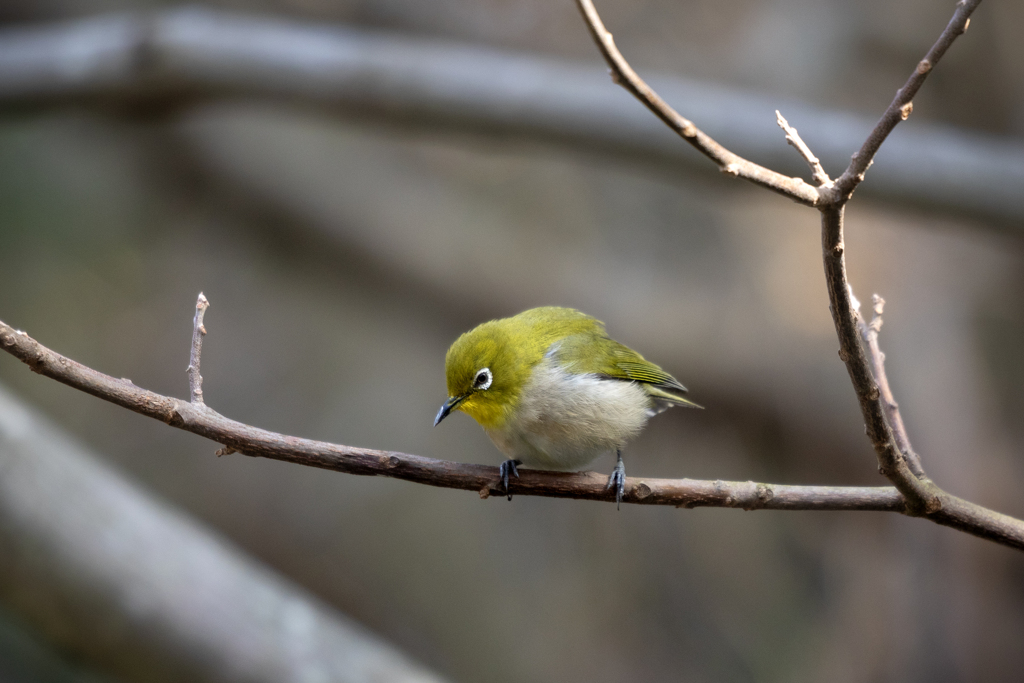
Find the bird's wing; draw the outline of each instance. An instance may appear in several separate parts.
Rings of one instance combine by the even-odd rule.
[[[567,337],[559,342],[555,351],[558,359],[566,370],[576,373],[590,373],[610,379],[640,383],[654,402],[658,412],[673,405],[701,408],[683,395],[688,391],[678,380],[628,347],[603,335],[581,334]]]

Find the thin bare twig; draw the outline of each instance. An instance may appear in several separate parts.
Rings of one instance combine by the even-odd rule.
[[[852,157],[850,165],[835,182],[835,201],[846,202],[864,177],[878,150],[889,134],[899,122],[906,120],[913,109],[912,100],[928,75],[957,37],[966,31],[970,22],[970,16],[980,4],[982,0],[959,0],[953,16],[935,43],[917,66],[903,87],[898,90],[895,97],[862,146]]]
[[[223,444],[246,455],[269,458],[352,474],[385,476],[434,486],[475,491],[483,498],[504,494],[496,467],[450,462],[395,452],[356,448],[278,434],[230,420],[203,404],[186,402],[151,392],[82,365],[44,347],[29,336],[0,322],[0,347],[26,363],[33,371],[131,410]],[[766,483],[632,478],[627,478],[625,502],[653,505],[789,510],[865,510],[914,514],[899,491],[889,487],[792,486]],[[933,521],[1024,551],[1024,522],[980,507],[941,491],[942,509],[926,516]],[[612,502],[616,497],[606,488],[607,476],[591,472],[575,473],[520,470],[520,478],[514,481],[513,493]]]
[[[857,323],[862,338],[867,345],[869,353],[868,358],[881,394],[882,404],[898,448],[914,475],[919,479],[927,479],[918,454],[913,450],[897,403],[891,390],[885,369],[885,354],[881,351],[878,338],[883,322],[882,316],[884,309],[885,301],[881,296],[873,294],[873,316],[870,323],[865,322],[854,297],[854,310]]]
[[[805,160],[808,164],[812,172],[812,176],[814,180],[818,185],[823,187],[831,185],[832,181],[821,165],[820,161],[811,151],[809,147],[802,139],[796,129],[791,126],[779,110],[776,110],[777,122],[786,134],[786,139],[787,143],[794,147]]]
[[[577,4],[595,41],[611,70],[614,81],[625,88],[673,130],[698,150],[717,164],[722,172],[744,179],[784,195],[800,203],[810,206],[818,206],[820,202],[819,191],[801,179],[789,177],[766,168],[741,157],[728,150],[700,130],[690,121],[679,114],[639,77],[618,50],[611,33],[607,31],[591,0],[577,0]]]
[[[207,298],[200,292],[196,305],[196,310],[193,323],[193,330],[189,365],[187,371],[189,381],[191,402],[195,404],[203,404],[202,377],[200,373],[201,351],[203,338],[206,332],[203,322],[204,314],[209,305]]]

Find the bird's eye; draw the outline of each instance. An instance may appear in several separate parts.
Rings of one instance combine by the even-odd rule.
[[[479,390],[485,390],[489,388],[493,380],[493,376],[489,368],[482,368],[477,374],[474,380],[473,388]]]

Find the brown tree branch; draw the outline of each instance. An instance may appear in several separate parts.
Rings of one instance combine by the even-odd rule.
[[[747,180],[809,206],[818,206],[820,202],[819,191],[801,179],[783,175],[747,160],[726,149],[677,112],[638,76],[616,47],[612,34],[607,31],[591,0],[577,0],[577,4],[594,39],[611,70],[613,81],[628,90],[669,127],[706,156],[717,164],[722,172]]]
[[[884,369],[877,362],[875,376],[858,337],[861,320],[846,273],[844,236],[844,207],[872,161],[880,146],[898,122],[907,118],[912,110],[912,99],[928,74],[956,38],[966,30],[970,15],[982,0],[959,0],[952,19],[896,97],[858,152],[854,154],[850,166],[834,184],[830,205],[821,206],[823,259],[831,310],[840,344],[839,354],[847,368],[861,407],[868,437],[875,450],[880,470],[906,498],[909,514],[929,515],[940,512],[944,504],[941,490],[926,477],[916,457],[906,458],[903,453],[912,452],[900,419],[899,427],[907,446],[902,449],[887,417],[892,415],[888,402],[875,378],[880,375],[884,380]]]
[[[352,447],[282,435],[228,419],[202,403],[184,401],[160,395],[86,367],[39,344],[28,335],[0,322],[0,347],[26,363],[33,371],[118,405],[220,443],[245,455],[268,458],[352,474],[390,477],[433,486],[475,491],[485,498],[504,493],[496,467],[437,460],[409,454]],[[905,512],[904,500],[894,488],[885,487],[794,486],[746,482],[627,478],[624,502],[685,507],[727,507],[747,509],[810,510],[864,510]],[[607,476],[591,472],[577,473],[533,471],[520,468],[520,478],[510,482],[514,495],[534,495],[614,502],[616,496],[607,487]]]
[[[919,63],[903,87],[899,89],[893,100],[860,149],[852,157],[850,165],[836,181],[834,187],[836,202],[846,202],[864,177],[880,147],[898,123],[907,119],[913,109],[912,100],[928,75],[957,37],[966,31],[970,22],[970,16],[982,0],[958,0],[954,14],[939,38]]]

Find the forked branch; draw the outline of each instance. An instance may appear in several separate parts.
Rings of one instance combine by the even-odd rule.
[[[737,174],[818,209],[822,215],[822,249],[830,306],[840,344],[839,353],[848,370],[862,409],[867,434],[876,452],[880,472],[890,480],[906,500],[906,514],[925,516],[937,522],[1021,548],[1018,539],[1024,531],[1024,522],[994,513],[951,496],[928,479],[911,447],[884,374],[877,338],[878,318],[874,333],[865,337],[873,356],[870,363],[860,340],[862,322],[846,274],[844,231],[844,207],[885,139],[899,121],[906,119],[912,110],[912,99],[928,74],[956,38],[966,30],[970,16],[981,0],[960,0],[949,24],[907,81],[841,177],[832,183],[814,154],[778,111],[777,119],[787,138],[810,166],[820,194],[816,201],[803,201],[802,187],[796,193],[769,171],[750,167],[700,132],[693,123],[676,113],[640,79],[621,55],[590,0],[576,0],[584,18],[615,79],[672,128],[725,170],[726,166],[737,169]],[[976,532],[981,526],[993,531],[992,522],[1001,530],[991,535]]]
[[[751,181],[807,205],[823,209],[829,206],[844,204],[864,177],[882,143],[899,122],[907,119],[913,109],[912,100],[928,75],[958,36],[966,32],[971,16],[982,0],[958,0],[953,18],[897,94],[858,152],[853,155],[850,165],[833,185],[817,189],[797,178],[792,178],[755,164],[731,152],[698,129],[694,123],[679,114],[639,77],[616,47],[612,35],[605,27],[591,0],[576,0],[585,22],[599,50],[610,67],[614,81],[628,90],[667,125],[717,164],[722,171]]]
[[[980,0],[960,0],[950,22],[893,101],[846,171],[833,185],[831,203],[819,207],[822,219],[822,252],[830,305],[840,345],[839,354],[846,366],[859,401],[868,436],[876,453],[880,472],[890,480],[905,497],[912,514],[930,515],[941,511],[944,504],[941,490],[925,476],[916,456],[907,456],[893,431],[889,401],[883,394],[878,378],[881,366],[876,363],[874,374],[860,339],[860,314],[854,300],[846,271],[844,229],[844,207],[866,171],[879,147],[898,122],[907,118],[912,108],[912,99],[932,69],[954,40],[966,30],[971,12],[980,4]]]

